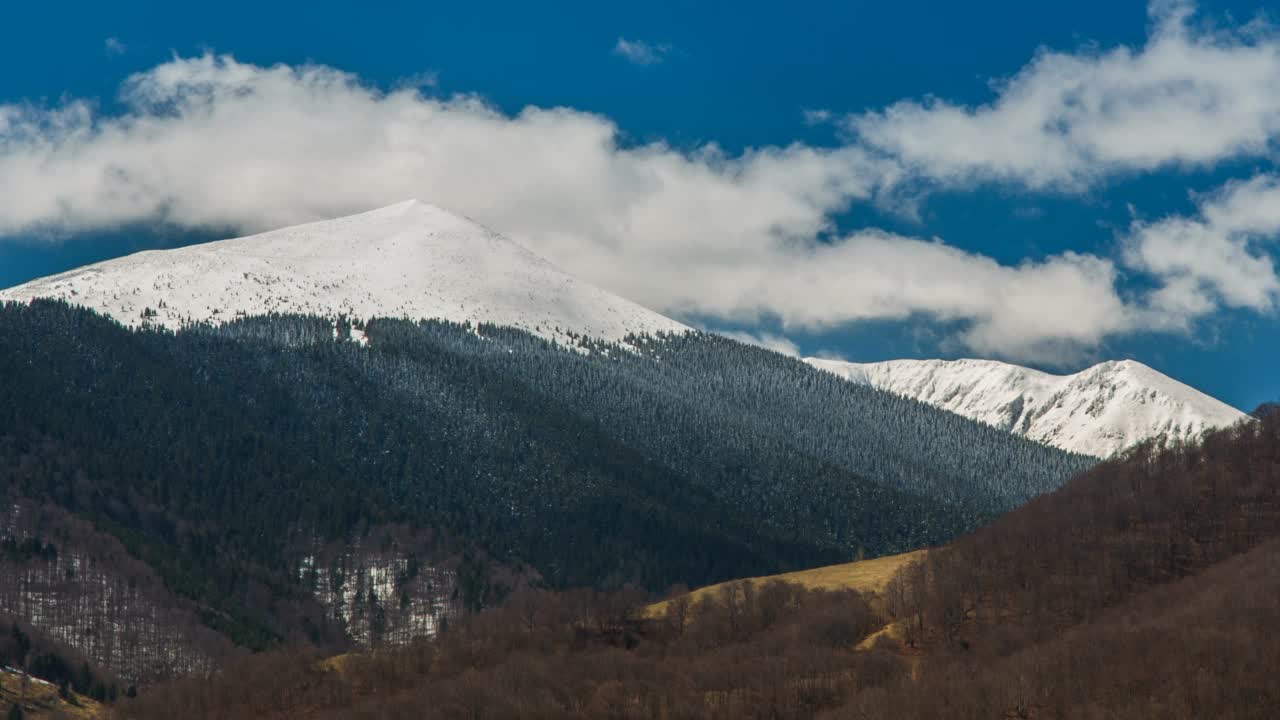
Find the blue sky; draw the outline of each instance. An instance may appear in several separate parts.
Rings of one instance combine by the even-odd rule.
[[[1259,17],[1260,3],[1077,3],[1035,8],[1024,3],[940,3],[930,8],[844,3],[561,3],[550,9],[522,4],[276,4],[231,2],[197,8],[156,4],[6,9],[0,37],[0,119],[0,214],[0,287],[135,250],[179,245],[396,202],[411,195],[468,213],[608,289],[707,326],[784,339],[806,354],[829,353],[859,361],[906,357],[992,356],[1062,372],[1107,358],[1134,357],[1244,409],[1280,396],[1280,380],[1270,365],[1280,349],[1272,259],[1280,220],[1232,224],[1223,213],[1252,216],[1276,204],[1271,182],[1280,111],[1265,99],[1280,93],[1275,32]],[[1052,128],[1045,136],[1019,119],[1046,107]],[[999,81],[1023,77],[1022,95]],[[397,162],[400,146],[423,165]]]

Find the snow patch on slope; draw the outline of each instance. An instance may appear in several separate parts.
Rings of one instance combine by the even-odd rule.
[[[494,324],[517,327],[549,339],[567,342],[571,333],[617,342],[630,333],[686,332],[686,326],[566,274],[518,244],[471,221],[434,206],[411,200],[370,212],[238,238],[170,250],[142,252],[42,279],[0,292],[0,300],[27,301],[37,298],[57,298],[104,313],[131,327],[147,324],[176,329],[194,322],[223,323],[242,316],[276,312],[365,319],[377,316]]]
[[[1232,424],[1246,417],[1240,411],[1133,360],[1104,362],[1073,375],[1055,375],[1016,365],[986,360],[899,360],[865,364],[810,358],[804,362],[855,382],[916,399],[969,418],[1072,452],[1106,457],[1148,438],[1158,438],[1164,444],[1195,439],[1207,430]]]

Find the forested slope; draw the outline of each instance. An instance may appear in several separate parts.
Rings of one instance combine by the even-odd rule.
[[[216,328],[130,331],[98,315],[55,302],[0,306],[0,490],[29,501],[52,504],[88,519],[160,574],[168,590],[197,603],[202,621],[242,645],[261,649],[292,636],[338,644],[359,620],[362,638],[386,635],[396,605],[411,606],[426,568],[454,586],[448,602],[459,608],[487,605],[523,576],[557,587],[637,584],[650,590],[795,569],[944,542],[1065,479],[1090,463],[912,401],[846,383],[773,353],[700,334],[629,339],[634,351],[583,340],[571,350],[509,328],[381,320],[361,324],[369,346],[347,341],[348,324],[303,317],[250,318]],[[395,564],[351,570],[317,549],[354,544],[395,553]],[[317,607],[322,582],[341,607]],[[332,591],[346,582],[358,582],[359,592]],[[432,599],[435,616],[451,612]]]

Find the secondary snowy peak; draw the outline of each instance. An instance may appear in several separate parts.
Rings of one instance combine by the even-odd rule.
[[[1208,429],[1230,425],[1246,417],[1240,411],[1133,360],[1108,361],[1071,375],[1056,375],[1002,362],[982,360],[899,360],[865,364],[810,358],[805,362],[853,381],[912,398],[1052,446],[1104,458],[1148,438],[1159,438],[1163,442],[1194,439]]]
[[[28,301],[35,298],[57,298],[107,314],[132,327],[147,323],[173,328],[199,321],[224,322],[240,316],[278,312],[364,319],[376,316],[491,323],[522,328],[546,338],[564,340],[572,333],[618,342],[629,333],[687,332],[686,326],[566,274],[518,244],[471,221],[434,206],[411,200],[360,214],[172,250],[142,252],[46,278],[0,292],[0,300]]]

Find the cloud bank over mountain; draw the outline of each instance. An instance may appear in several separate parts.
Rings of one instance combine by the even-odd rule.
[[[683,150],[658,142],[629,146],[611,119],[578,109],[532,107],[507,115],[473,95],[434,96],[429,85],[382,90],[331,66],[250,65],[225,55],[178,57],[127,79],[120,92],[123,111],[105,113],[90,99],[0,105],[0,235],[74,233],[150,221],[256,231],[358,212],[414,196],[463,213],[516,239],[571,273],[664,313],[739,322],[775,317],[784,328],[819,331],[862,320],[922,318],[956,323],[956,342],[972,352],[1040,362],[1066,362],[1111,337],[1146,330],[1179,332],[1223,308],[1274,309],[1277,283],[1271,252],[1280,226],[1264,210],[1277,181],[1268,174],[1233,182],[1200,203],[1200,215],[1135,222],[1107,255],[1067,252],[1006,264],[935,238],[908,237],[871,228],[841,234],[833,221],[856,203],[892,203],[933,191],[999,183],[1034,192],[1078,192],[1118,176],[1198,167],[1269,154],[1280,128],[1280,37],[1261,21],[1227,29],[1204,26],[1189,3],[1153,3],[1150,35],[1143,47],[1040,52],[1012,78],[993,84],[993,101],[970,108],[939,99],[909,100],[843,119],[846,141],[832,148],[794,144],[729,154],[713,144]],[[1145,290],[1126,290],[1125,277],[1139,277]]]

